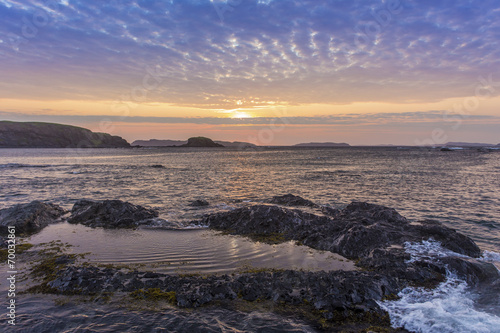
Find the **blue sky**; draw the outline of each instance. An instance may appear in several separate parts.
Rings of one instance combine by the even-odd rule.
[[[349,126],[349,139],[354,143],[368,143],[367,120],[376,127],[379,141],[407,144],[430,137],[436,128],[444,129],[452,140],[500,141],[499,133],[500,51],[500,3],[496,1],[420,1],[402,0],[370,1],[254,0],[212,1],[110,1],[76,0],[18,1],[0,0],[0,116],[7,120],[52,119],[98,129],[98,118],[113,120],[117,133],[129,139],[146,138],[145,120],[152,124],[170,124],[178,136],[210,129],[212,137],[218,127],[221,139],[226,139],[223,127],[234,123],[256,125],[254,131],[262,131],[273,117],[289,117],[290,127],[275,135],[276,145],[330,138],[331,131],[317,131],[314,125]],[[229,139],[246,140],[251,125],[239,131],[231,131]],[[407,137],[387,126],[388,122],[412,128]],[[458,128],[450,123],[450,118],[462,121]],[[295,131],[293,125],[304,125],[304,130]],[[333,135],[330,140],[348,141]],[[468,130],[483,125],[483,131]],[[141,124],[133,128],[134,120]]]

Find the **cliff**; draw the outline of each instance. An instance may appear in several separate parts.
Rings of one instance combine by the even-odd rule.
[[[103,148],[130,147],[129,143],[121,137],[103,133],[96,133],[84,128],[73,126],[52,123],[32,122],[22,122],[0,121],[0,148]]]

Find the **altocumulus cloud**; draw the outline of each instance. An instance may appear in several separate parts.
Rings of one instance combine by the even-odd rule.
[[[148,73],[154,72],[162,83],[147,93],[148,101],[206,108],[223,109],[281,104],[295,105],[313,103],[343,104],[368,101],[391,102],[425,102],[470,95],[479,75],[487,75],[500,66],[500,3],[495,0],[381,0],[373,1],[331,0],[269,1],[243,0],[224,3],[219,0],[123,1],[71,0],[0,0],[0,98],[115,100],[133,87],[141,84]]]

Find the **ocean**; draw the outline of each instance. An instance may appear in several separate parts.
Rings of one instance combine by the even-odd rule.
[[[91,252],[89,260],[101,263],[154,264],[158,271],[169,273],[228,273],[246,265],[250,266],[317,270],[354,269],[352,265],[339,256],[288,243],[275,246],[252,242],[244,238],[218,234],[191,223],[205,214],[228,210],[262,201],[273,196],[292,193],[322,205],[341,208],[353,201],[364,201],[391,207],[410,220],[434,219],[472,238],[483,251],[483,260],[500,266],[500,151],[485,152],[472,149],[445,151],[429,148],[383,147],[293,148],[270,147],[254,149],[155,148],[121,149],[0,149],[0,209],[37,200],[58,204],[69,210],[78,199],[117,199],[155,208],[173,229],[104,230],[63,223],[51,225],[27,240],[35,245],[55,239],[70,243],[74,252]],[[175,310],[160,313],[144,312],[105,305],[74,304],[58,305],[51,296],[23,295],[19,301],[18,330],[28,332],[135,332],[146,326],[145,331],[194,331],[195,327],[214,332],[265,331],[315,332],[307,323],[273,314],[231,312],[227,310],[204,310],[197,314]],[[500,294],[484,298],[486,291],[473,289],[449,272],[447,280],[434,291],[408,287],[400,300],[383,303],[394,325],[418,332],[500,332]],[[423,251],[440,251],[440,247],[432,242],[408,246],[407,251],[415,255]],[[189,204],[196,199],[208,200],[210,206],[194,207]],[[2,293],[5,287],[3,275],[7,269],[1,265]]]

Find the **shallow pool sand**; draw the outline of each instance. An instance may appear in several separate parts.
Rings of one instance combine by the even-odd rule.
[[[326,251],[319,251],[290,242],[274,245],[257,242],[239,236],[223,235],[217,232],[205,229],[191,230],[112,229],[93,228],[65,223],[61,223],[48,226],[38,234],[34,235],[27,239],[28,243],[36,244],[58,240],[71,244],[73,253],[92,253],[85,257],[94,263],[113,264],[130,264],[145,265],[140,270],[149,269],[166,274],[185,273],[218,274],[228,273],[249,267],[285,269],[301,269],[313,271],[350,270],[356,270],[354,263],[337,254]]]

